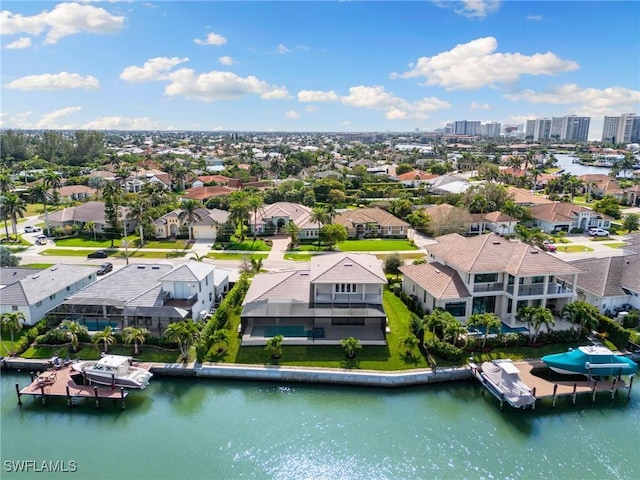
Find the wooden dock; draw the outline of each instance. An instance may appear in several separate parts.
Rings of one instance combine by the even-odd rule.
[[[598,393],[608,393],[613,400],[619,389],[627,389],[627,399],[630,398],[634,378],[632,375],[628,384],[623,378],[613,377],[605,380],[587,379],[583,376],[577,375],[568,376],[554,373],[550,371],[546,364],[539,360],[513,362],[514,366],[518,368],[520,380],[531,389],[536,400],[546,398],[552,399],[552,406],[555,407],[557,397],[571,397],[573,405],[578,395],[591,395],[592,402],[595,402]],[[479,380],[484,387],[499,398],[501,410],[505,400],[486,386],[477,365],[470,364],[471,370],[475,378]],[[534,403],[532,408],[536,408]]]
[[[64,366],[58,369],[51,369],[39,374],[32,374],[32,382],[27,387],[20,389],[18,384],[16,384],[16,390],[18,397],[18,405],[22,404],[21,395],[40,396],[43,404],[46,404],[46,399],[52,397],[63,397],[67,398],[67,406],[73,406],[77,405],[78,399],[83,398],[94,399],[96,403],[96,408],[100,406],[100,401],[104,399],[121,401],[123,411],[125,407],[125,400],[129,393],[123,387],[109,387],[93,385],[80,385],[75,382],[72,376],[81,376],[82,374],[73,371],[71,366]]]

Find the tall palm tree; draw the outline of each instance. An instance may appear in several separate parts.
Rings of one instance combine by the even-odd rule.
[[[94,334],[92,341],[97,345],[102,342],[104,345],[104,352],[107,353],[108,347],[114,344],[116,340],[113,334],[113,328],[110,326],[106,326],[103,330]]]
[[[480,314],[472,314],[467,325],[471,326],[478,327],[480,326],[484,328],[484,332],[482,348],[485,348],[488,337],[492,330],[497,332],[498,335],[501,335],[501,321],[499,317],[493,313],[484,313]]]
[[[44,172],[43,177],[44,185],[52,191],[52,196],[53,204],[56,205],[58,204],[58,190],[62,185],[62,180],[59,173],[52,169],[48,169]]]
[[[550,326],[556,325],[552,313],[548,308],[542,307],[535,307],[536,309],[533,320],[534,320],[534,332],[533,343],[535,343],[538,337],[540,330],[543,324],[549,332]]]
[[[69,320],[65,320],[61,323],[61,327],[66,330],[66,335],[68,339],[72,345],[72,351],[76,353],[79,343],[79,336],[83,333],[87,333],[87,328],[77,322]]]
[[[144,344],[146,337],[149,333],[147,329],[129,326],[123,329],[123,341],[127,344],[133,343],[134,347],[134,355],[139,355],[139,345]]]
[[[263,195],[259,192],[255,192],[250,194],[247,198],[247,205],[248,209],[252,212],[253,224],[253,238],[255,242],[257,236],[256,224],[257,225],[259,211],[263,208],[264,200]]]
[[[447,324],[456,321],[455,317],[450,313],[444,310],[440,309],[436,309],[430,314],[425,316],[423,323],[425,330],[430,330],[434,338],[440,338]]]
[[[565,305],[562,309],[562,317],[567,320],[581,327],[577,329],[578,337],[581,331],[587,334],[597,327],[599,321],[598,319],[600,314],[597,308],[585,302],[580,301]]]
[[[519,309],[516,315],[516,320],[527,324],[529,340],[532,344],[532,326],[535,320],[536,311],[536,307],[531,307],[527,306]]]
[[[167,328],[164,335],[171,341],[178,344],[181,353],[181,357],[186,361],[188,360],[189,350],[194,341],[198,339],[200,331],[200,327],[191,318],[180,322],[171,323]]]
[[[0,194],[4,195],[9,192],[12,192],[15,188],[15,182],[11,174],[10,170],[1,167],[0,172]]]
[[[235,224],[240,231],[240,240],[244,241],[244,223],[248,220],[250,208],[248,202],[248,194],[246,190],[239,190],[232,193],[229,197],[229,204],[230,220]]]
[[[443,335],[443,339],[451,343],[452,345],[457,346],[459,340],[462,339],[465,344],[468,337],[468,329],[457,320],[449,323],[445,325]]]
[[[2,217],[5,218],[5,226],[7,237],[9,237],[7,222],[7,219],[10,218],[12,222],[12,230],[14,237],[18,237],[17,223],[18,217],[23,218],[26,212],[26,203],[17,194],[11,193],[5,193],[0,199],[0,209],[2,213]]]
[[[0,318],[0,330],[2,329],[9,330],[11,339],[12,347],[13,349],[14,339],[14,334],[20,332],[26,319],[23,313],[18,311],[19,312],[8,312],[3,314]]]
[[[197,212],[197,209],[202,207],[201,202],[194,200],[189,199],[183,202],[181,207],[181,211],[178,216],[179,220],[183,222],[186,220],[188,228],[189,241],[193,240],[192,239],[192,225],[196,220],[201,220],[202,216]]]
[[[137,223],[139,229],[140,241],[140,247],[144,246],[144,222],[151,219],[147,213],[147,207],[148,207],[146,199],[142,197],[137,197],[134,201],[129,207],[127,219],[133,221]]]
[[[49,237],[51,235],[49,223],[48,218],[48,210],[47,205],[48,201],[52,199],[51,195],[48,190],[44,183],[38,183],[30,189],[29,194],[29,198],[32,203],[41,202],[43,205],[43,209],[45,220],[45,229]]]
[[[272,358],[277,359],[281,357],[283,351],[282,346],[284,339],[283,335],[276,335],[266,341],[265,348],[271,355]]]

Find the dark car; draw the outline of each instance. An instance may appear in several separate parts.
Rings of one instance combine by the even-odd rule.
[[[97,272],[97,275],[104,275],[109,272],[113,270],[113,266],[112,263],[105,263],[101,264],[100,268]]]
[[[106,258],[108,257],[108,253],[106,251],[102,250],[98,250],[87,255],[87,258]]]

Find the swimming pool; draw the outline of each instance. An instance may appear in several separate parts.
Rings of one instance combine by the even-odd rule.
[[[251,336],[262,337],[273,337],[279,335],[286,337],[293,337],[320,338],[324,337],[324,329],[320,328],[312,330],[307,330],[305,326],[301,325],[269,325],[267,326],[254,326],[251,332]]]
[[[105,327],[110,326],[115,330],[118,330],[118,322],[112,322],[96,320],[80,320],[79,323],[87,327],[88,331],[102,331]]]
[[[528,333],[528,329],[525,327],[512,327],[508,325],[501,321],[501,334],[510,333]],[[468,327],[469,332],[479,332],[483,334],[486,332],[484,326],[479,326],[477,327]]]

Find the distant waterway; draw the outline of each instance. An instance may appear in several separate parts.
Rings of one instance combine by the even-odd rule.
[[[558,161],[557,163],[558,167],[564,170],[564,173],[569,173],[576,176],[591,174],[599,174],[608,175],[610,171],[610,168],[602,167],[585,166],[578,163],[572,163],[577,158],[566,154],[554,154]]]
[[[604,394],[593,405],[589,396],[579,397],[577,406],[562,398],[555,409],[544,402],[535,410],[520,411],[507,408],[500,413],[497,400],[489,394],[482,396],[479,385],[470,381],[390,390],[338,386],[185,379],[154,378],[147,390],[131,392],[124,412],[118,402],[106,403],[97,411],[92,401],[81,400],[78,407],[68,409],[64,399],[53,400],[43,407],[38,399],[23,397],[23,407],[18,407],[14,383],[28,384],[29,375],[3,371],[1,381],[1,437],[2,479],[34,478],[123,479],[459,479],[635,479],[640,471],[640,393],[635,390],[628,402],[623,391],[613,401]],[[75,473],[9,472],[21,460],[32,460],[40,470],[43,462],[75,467]]]

